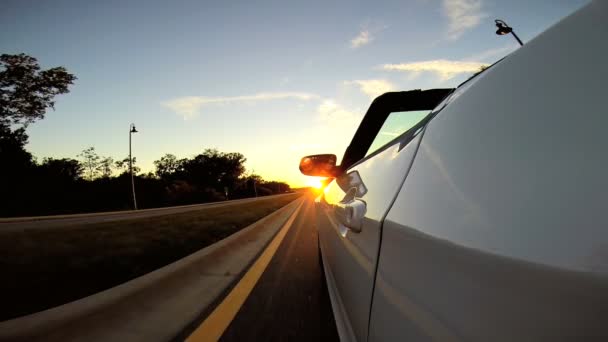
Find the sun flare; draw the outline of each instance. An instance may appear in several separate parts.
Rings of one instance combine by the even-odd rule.
[[[306,181],[306,185],[313,188],[318,189],[322,189],[323,187],[322,179],[323,180],[325,179],[321,177],[309,177]]]

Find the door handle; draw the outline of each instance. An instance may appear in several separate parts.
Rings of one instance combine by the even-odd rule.
[[[357,233],[361,232],[366,211],[366,204],[364,201],[355,198],[356,194],[356,188],[352,188],[347,193],[343,200],[335,205],[334,211],[339,222],[352,231]]]

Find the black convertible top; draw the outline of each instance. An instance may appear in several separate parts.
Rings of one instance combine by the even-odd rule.
[[[415,90],[398,92],[389,92],[379,96],[373,101],[358,128],[350,144],[345,151],[340,168],[344,171],[363,158],[390,113],[404,111],[430,110],[434,109],[441,101],[454,91],[454,87],[444,89],[432,89],[423,91],[419,89]]]

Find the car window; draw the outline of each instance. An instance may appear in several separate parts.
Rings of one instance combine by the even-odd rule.
[[[376,136],[366,154],[366,157],[378,150],[413,127],[429,114],[431,110],[424,110],[422,111],[408,111],[394,112],[389,115]]]

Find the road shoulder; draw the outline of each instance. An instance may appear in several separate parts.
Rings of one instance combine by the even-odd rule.
[[[221,241],[189,256],[149,274],[87,298],[35,314],[0,323],[0,340],[30,340],[60,341],[73,340],[104,341],[109,340],[158,341],[171,339],[190,322],[196,319],[207,306],[213,304],[222,293],[236,281],[268,243],[304,199],[300,198],[274,213]]]

